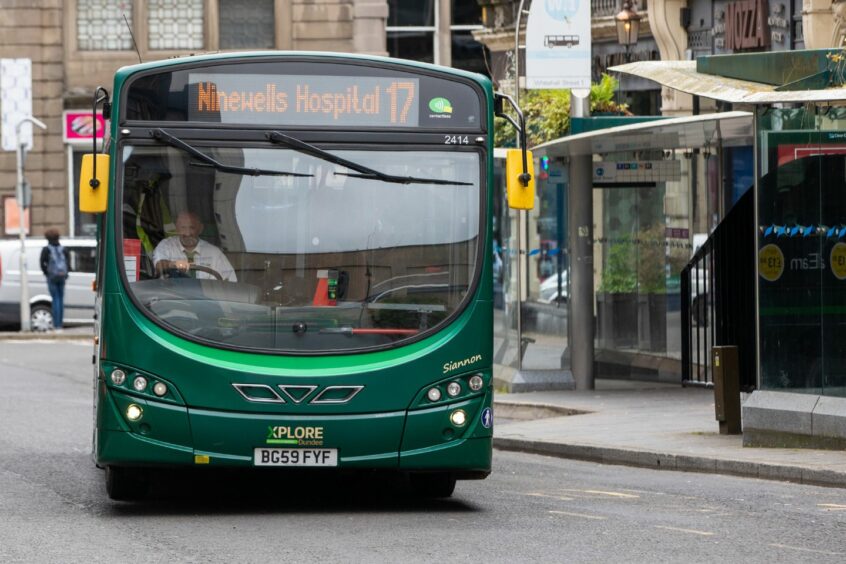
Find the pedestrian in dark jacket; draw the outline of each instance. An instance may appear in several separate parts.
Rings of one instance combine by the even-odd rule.
[[[68,277],[70,261],[68,251],[59,242],[59,232],[55,229],[49,229],[44,233],[48,243],[42,250],[40,257],[40,265],[46,279],[52,302],[53,329],[62,331],[63,323],[64,297],[65,283]]]

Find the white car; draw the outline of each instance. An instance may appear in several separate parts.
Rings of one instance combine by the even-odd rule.
[[[539,292],[538,301],[542,303],[567,303],[569,294],[568,275],[568,271],[563,271],[556,276],[555,274],[545,279],[539,286]],[[559,289],[559,278],[560,280],[560,292]]]
[[[93,288],[96,266],[96,240],[92,238],[84,239],[61,239],[60,243],[69,250],[70,272],[65,287],[64,303],[65,307],[64,320],[65,325],[93,323],[95,295]],[[26,253],[29,297],[31,313],[31,327],[33,331],[47,331],[53,327],[52,302],[45,277],[40,268],[40,257],[42,249],[47,243],[43,237],[35,237],[26,241]],[[19,325],[21,288],[20,283],[20,239],[2,239],[0,243],[0,325]]]

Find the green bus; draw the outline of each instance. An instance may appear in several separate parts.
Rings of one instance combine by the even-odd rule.
[[[195,56],[124,67],[116,73],[111,101],[103,87],[95,93],[94,112],[102,101],[109,132],[102,152],[85,156],[80,187],[80,210],[100,214],[96,319],[94,460],[105,471],[107,494],[114,499],[138,499],[146,494],[153,468],[204,467],[391,469],[408,475],[412,487],[426,496],[451,496],[457,479],[483,479],[490,473],[492,446],[492,327],[491,192],[494,108],[508,98],[494,94],[488,78],[457,70],[378,57],[312,53],[257,52]]]

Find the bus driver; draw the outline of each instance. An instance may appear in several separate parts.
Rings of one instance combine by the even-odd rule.
[[[203,229],[203,225],[196,213],[184,211],[178,214],[175,221],[177,235],[169,237],[161,241],[156,247],[153,254],[153,261],[159,277],[170,271],[176,270],[190,277],[209,279],[215,278],[215,276],[203,270],[190,268],[194,265],[207,268],[219,273],[223,280],[233,282],[237,281],[234,269],[222,251],[212,244],[202,240],[199,236]]]

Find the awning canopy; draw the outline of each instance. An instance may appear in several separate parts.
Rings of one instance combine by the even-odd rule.
[[[689,116],[608,128],[560,138],[534,147],[533,152],[538,156],[562,157],[579,155],[602,154],[653,149],[690,149],[723,146],[752,145],[753,119],[751,112],[733,111],[712,114]]]
[[[778,85],[755,82],[713,74],[708,74],[697,71],[697,61],[639,61],[609,68],[609,70],[652,80],[664,86],[687,93],[726,102],[742,104],[766,104],[777,103],[846,101],[846,87],[835,87],[819,89],[777,91]]]

